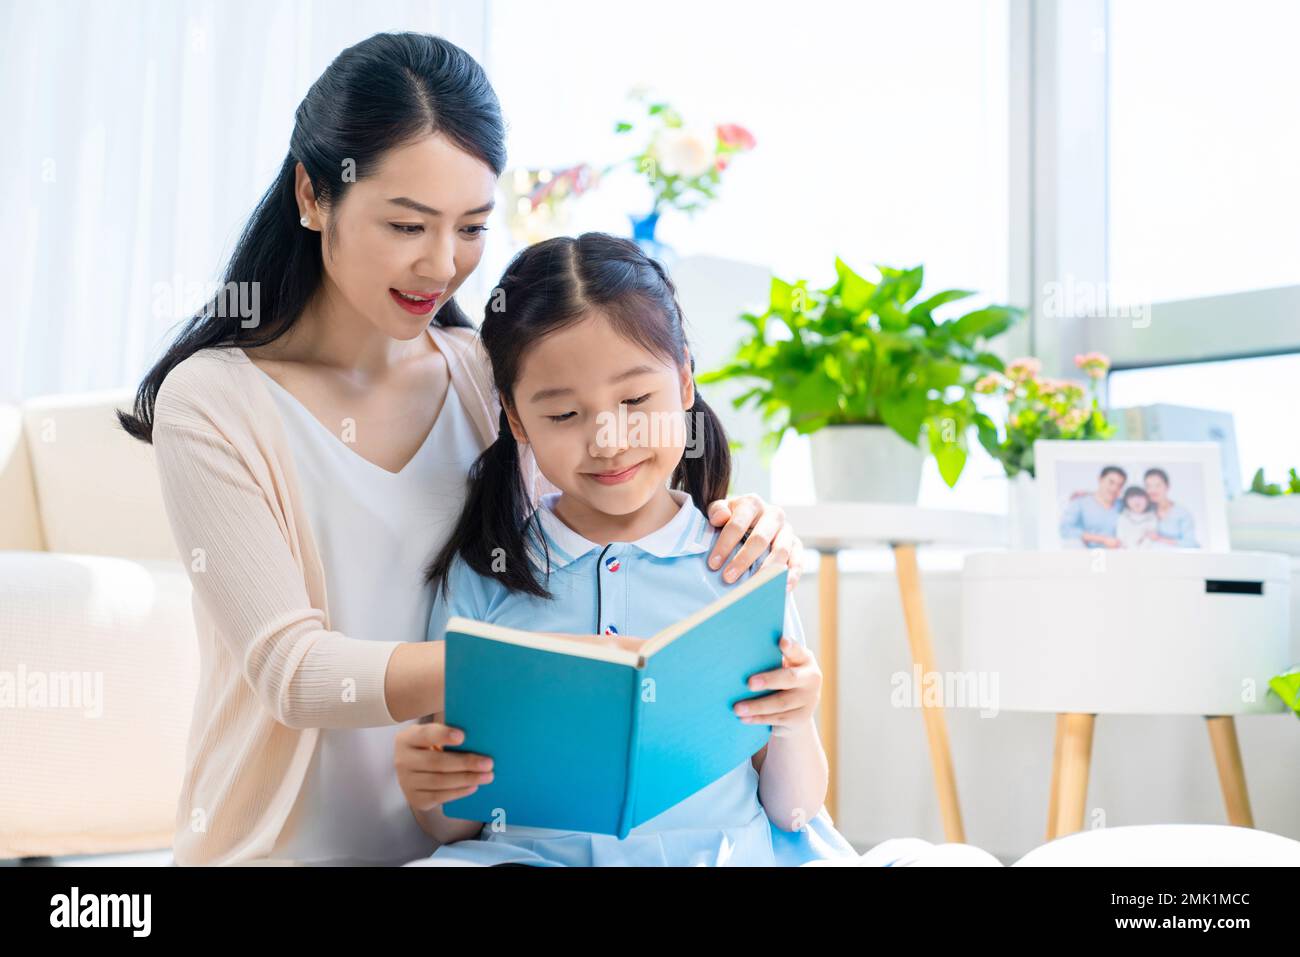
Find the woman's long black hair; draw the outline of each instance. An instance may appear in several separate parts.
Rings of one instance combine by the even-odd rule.
[[[502,404],[498,439],[478,457],[470,472],[468,499],[448,542],[428,568],[427,580],[446,591],[448,574],[458,554],[478,574],[494,577],[509,589],[543,597],[550,597],[528,554],[530,542],[538,555],[548,554],[520,470],[518,444],[510,430],[505,408],[514,404],[513,390],[524,358],[537,341],[594,313],[600,314],[623,336],[680,367],[687,346],[683,317],[674,285],[664,269],[631,241],[601,233],[586,233],[576,238],[560,237],[529,246],[511,261],[488,302],[480,334],[491,363],[495,385]],[[701,453],[684,455],[671,477],[671,488],[687,491],[700,510],[727,494],[731,469],[730,452],[723,425],[696,389],[693,408],[686,415],[688,449]]]
[[[353,182],[373,173],[385,153],[431,133],[439,132],[500,175],[505,166],[505,132],[498,99],[480,65],[462,49],[439,37],[416,33],[379,33],[341,52],[313,84],[296,111],[289,149],[275,180],[259,202],[243,230],[226,269],[220,291],[184,327],[138,386],[133,413],[117,412],[122,428],[135,438],[152,443],[155,399],[169,371],[200,349],[217,346],[260,346],[275,341],[290,329],[321,282],[323,270],[319,233],[302,227],[295,192],[295,164],[302,162],[319,203],[337,205]],[[228,290],[257,289],[258,323],[246,329],[241,316],[230,314]],[[435,321],[444,326],[470,326],[453,298],[440,307]]]

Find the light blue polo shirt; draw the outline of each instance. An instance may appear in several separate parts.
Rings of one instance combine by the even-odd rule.
[[[1116,534],[1118,518],[1123,509],[1122,497],[1118,497],[1110,507],[1102,505],[1093,494],[1070,499],[1064,508],[1060,523],[1060,536],[1063,542],[1070,542],[1085,545],[1090,548],[1100,548],[1105,546],[1095,542],[1083,543],[1081,537],[1084,532],[1105,535],[1113,538]]]
[[[547,599],[508,590],[493,577],[478,575],[458,557],[450,569],[448,597],[436,594],[426,637],[440,641],[451,616],[462,616],[514,628],[567,633],[647,637],[702,608],[756,572],[763,559],[756,561],[736,583],[726,584],[719,572],[709,569],[706,561],[718,534],[684,491],[669,491],[679,509],[666,525],[635,542],[594,544],[564,524],[552,511],[559,492],[543,496],[537,514],[542,540],[530,542],[529,553],[552,597]],[[790,864],[856,854],[835,829],[823,808],[804,831],[784,832],[772,825],[758,799],[758,775],[748,758],[731,772],[631,831],[627,837],[514,826],[495,832],[486,827],[479,839],[441,846],[434,857],[486,864],[517,862],[546,866],[665,865],[759,865]],[[787,598],[784,635],[802,644],[806,643],[792,595]]]

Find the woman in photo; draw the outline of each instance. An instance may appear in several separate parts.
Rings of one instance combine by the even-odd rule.
[[[1155,529],[1149,533],[1150,540],[1155,544],[1184,548],[1198,548],[1194,517],[1189,509],[1172,501],[1169,497],[1169,481],[1167,473],[1161,468],[1153,467],[1144,472],[1144,486],[1157,520]]]

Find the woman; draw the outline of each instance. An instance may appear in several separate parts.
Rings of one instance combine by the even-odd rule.
[[[231,316],[220,295],[187,325],[139,387],[133,414],[119,414],[124,429],[155,447],[165,506],[181,554],[189,563],[201,663],[173,848],[177,864],[231,863],[270,858],[326,863],[396,863],[426,856],[433,849],[397,785],[393,755],[437,755],[416,737],[427,729],[400,724],[441,710],[443,646],[422,641],[432,599],[422,573],[461,508],[469,465],[496,436],[499,412],[482,351],[453,295],[477,266],[497,178],[504,168],[504,129],[498,101],[479,64],[452,43],[422,34],[379,34],[342,52],[313,85],[296,112],[289,153],[240,237],[222,286],[257,308]],[[801,548],[777,509],[746,495],[711,505],[710,523],[724,526],[710,564],[717,569],[740,543],[725,570],[731,581],[769,548],[798,575]],[[547,491],[527,456],[522,465],[534,496]]]
[[[1169,499],[1169,480],[1166,472],[1159,468],[1150,468],[1144,474],[1144,487],[1157,518],[1157,524],[1154,532],[1148,532],[1148,537],[1155,545],[1188,548],[1199,548],[1196,537],[1194,516],[1186,507],[1177,504]]]

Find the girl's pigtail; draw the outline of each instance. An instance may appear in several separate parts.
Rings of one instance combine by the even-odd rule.
[[[528,552],[528,538],[531,534],[541,554],[546,555],[545,543],[538,531],[521,469],[517,442],[510,430],[504,407],[500,415],[500,430],[497,440],[479,456],[470,470],[468,496],[456,525],[446,545],[428,567],[426,580],[446,596],[451,566],[458,554],[474,572],[486,577],[495,578],[512,591],[519,591],[549,599],[550,594],[538,578]]]
[[[693,406],[686,411],[686,449],[673,475],[670,487],[686,491],[700,510],[706,513],[710,503],[727,497],[731,475],[731,456],[728,440],[721,420],[701,396],[697,384]],[[694,371],[694,357],[690,368]]]

